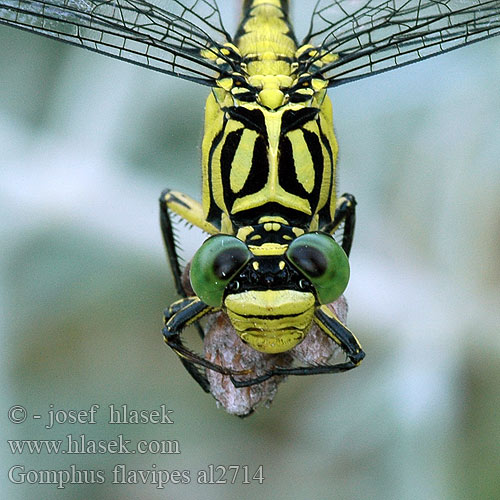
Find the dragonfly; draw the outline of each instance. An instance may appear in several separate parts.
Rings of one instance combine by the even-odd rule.
[[[227,32],[216,0],[168,0],[156,3],[139,0],[0,0],[0,23],[26,30],[208,87],[202,148],[202,203],[169,188],[160,195],[161,228],[179,300],[164,311],[164,340],[203,390],[211,393],[229,412],[244,416],[251,413],[257,404],[271,401],[278,382],[287,376],[345,372],[359,366],[365,355],[360,343],[346,325],[342,297],[349,280],[349,256],[354,236],[356,199],[352,194],[336,195],[337,141],[334,132],[329,89],[423,60],[500,34],[500,0],[318,0],[310,14],[309,28],[303,40],[297,40],[290,20],[288,0],[243,0],[240,23],[234,35]],[[174,218],[179,218],[209,234],[188,265],[182,267],[174,231]],[[205,343],[205,354],[195,353],[180,337],[184,329],[194,324]],[[336,346],[346,357],[338,363],[329,363]],[[244,393],[251,399],[234,403]]]

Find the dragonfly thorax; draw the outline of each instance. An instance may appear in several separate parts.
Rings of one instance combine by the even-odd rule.
[[[261,78],[262,83],[267,85],[262,95],[266,98],[279,100],[282,93],[287,102],[272,110],[251,99],[253,95],[259,97],[258,90],[239,83],[237,92],[231,87],[227,90],[221,87],[214,89],[207,100],[205,119],[205,132],[202,147],[203,173],[203,207],[208,220],[225,231],[231,232],[231,226],[223,226],[223,217],[235,227],[253,225],[261,216],[280,216],[293,226],[309,228],[315,224],[330,220],[335,209],[334,173],[337,148],[332,126],[331,105],[324,89],[317,91],[313,88],[313,80],[306,78],[297,79],[300,87],[285,88],[270,87],[273,80]]]

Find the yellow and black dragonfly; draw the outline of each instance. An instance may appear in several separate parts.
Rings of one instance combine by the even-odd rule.
[[[290,21],[288,0],[244,0],[239,27],[233,37],[225,28],[215,0],[166,1],[155,3],[140,1],[55,0],[51,1],[0,0],[0,22],[60,40],[209,87],[202,147],[202,203],[169,189],[160,198],[162,230],[178,293],[183,297],[166,310],[164,338],[203,389],[214,392],[209,375],[215,373],[228,377],[235,388],[259,385],[276,376],[342,372],[358,366],[365,355],[358,341],[341,320],[332,304],[339,300],[349,280],[349,256],[354,230],[356,200],[348,193],[337,198],[335,186],[338,145],[334,134],[328,89],[416,62],[500,34],[500,0],[356,0],[318,1],[310,16],[309,30],[303,40],[297,41]],[[280,359],[258,371],[229,366],[190,351],[181,340],[181,330],[204,317],[223,312],[224,328],[232,329],[250,350]],[[289,366],[280,357],[302,345],[313,327],[347,354],[346,362],[326,364],[317,357],[309,358],[306,366]],[[182,271],[172,228],[172,213],[211,235],[196,253],[190,265]],[[332,236],[340,227],[344,231],[339,245]]]

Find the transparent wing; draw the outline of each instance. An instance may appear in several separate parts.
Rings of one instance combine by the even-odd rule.
[[[311,60],[312,64],[326,54],[338,54],[339,58],[320,67],[319,72],[328,79],[331,87],[403,66],[415,62],[500,34],[500,0],[319,0],[313,12],[309,32],[304,41],[322,49],[320,54]]]
[[[212,86],[221,69],[210,59],[201,54],[215,53],[220,45],[214,38],[226,43],[230,38],[223,26],[218,8],[213,0],[163,0],[164,7],[140,0],[0,0],[0,23],[6,24],[31,31],[162,72]]]

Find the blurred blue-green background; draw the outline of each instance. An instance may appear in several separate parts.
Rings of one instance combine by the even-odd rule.
[[[293,378],[282,384],[273,405],[244,420],[228,415],[202,392],[163,343],[160,332],[163,309],[176,298],[159,231],[157,201],[162,188],[172,187],[200,199],[200,154],[204,102],[208,89],[16,30],[0,26],[0,180],[2,384],[2,477],[0,496],[7,499],[228,499],[232,498],[391,499],[500,499],[500,361],[500,39],[494,39],[409,67],[335,89],[331,94],[340,149],[338,192],[353,192],[358,200],[357,228],[351,258],[352,278],[346,294],[350,305],[348,322],[368,354],[361,367],[345,375]],[[59,439],[70,433],[94,439],[178,439],[182,451],[179,455],[47,454],[12,455],[5,439]],[[31,469],[103,469],[107,477],[103,485],[15,485],[7,479],[7,470],[16,463]],[[19,403],[31,414],[46,415],[50,404],[62,409],[88,409],[93,402],[101,405],[97,425],[59,425],[50,430],[31,418],[15,426],[7,420],[7,408]],[[158,489],[152,484],[111,485],[111,470],[116,463],[134,469],[191,470],[191,482]],[[111,403],[152,410],[165,403],[173,412],[174,425],[108,425],[106,407]],[[251,473],[263,464],[264,484],[197,485],[196,472],[211,465],[248,465]],[[197,247],[190,235],[184,239],[187,256]],[[294,9],[297,18],[304,17],[302,4]]]

